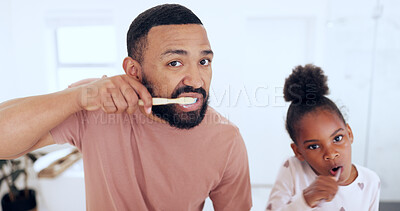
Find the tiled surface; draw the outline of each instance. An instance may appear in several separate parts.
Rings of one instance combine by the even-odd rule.
[[[380,206],[379,210],[382,211],[399,211],[400,209],[400,202],[380,202]]]

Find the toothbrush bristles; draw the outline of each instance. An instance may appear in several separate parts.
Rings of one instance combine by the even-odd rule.
[[[197,102],[198,98],[186,97],[182,97],[181,99],[177,99],[180,101],[179,104],[187,105],[188,104],[193,104]]]

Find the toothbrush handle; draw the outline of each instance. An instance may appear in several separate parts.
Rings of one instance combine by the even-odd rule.
[[[152,98],[152,104],[155,105],[163,105],[171,103],[168,99],[164,98]],[[142,100],[140,99],[139,98],[138,103],[139,106],[143,106],[144,104]]]

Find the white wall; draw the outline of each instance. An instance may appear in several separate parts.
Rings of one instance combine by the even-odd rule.
[[[397,108],[399,106],[400,76],[399,68],[400,54],[400,2],[395,0],[380,0],[382,16],[375,18],[377,0],[312,0],[298,1],[294,0],[274,1],[205,1],[181,2],[196,13],[202,20],[207,30],[212,47],[215,53],[211,103],[215,108],[239,126],[248,149],[252,182],[256,187],[269,187],[274,181],[278,169],[284,158],[292,154],[289,147],[290,141],[284,129],[284,121],[287,105],[283,102],[281,93],[284,80],[294,66],[311,62],[322,67],[328,75],[332,99],[344,106],[348,119],[356,138],[353,147],[353,161],[377,171],[382,180],[382,200],[400,200],[400,184],[397,179],[400,175],[400,154],[395,150],[399,149],[400,113]],[[52,53],[46,38],[49,17],[59,14],[66,14],[70,17],[101,12],[111,14],[111,20],[116,27],[118,60],[122,61],[126,54],[125,36],[130,23],[138,13],[163,1],[105,1],[83,0],[53,1],[1,0],[0,5],[0,101],[18,97],[48,93],[54,89],[54,75],[50,59]]]

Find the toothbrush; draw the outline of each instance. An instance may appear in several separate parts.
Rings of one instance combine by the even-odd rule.
[[[338,181],[343,170],[342,168],[344,167],[340,167],[340,169],[339,169],[337,174],[335,176],[336,181]]]
[[[336,183],[338,181],[343,170],[341,166],[340,169],[339,168],[337,175],[336,173],[335,177]],[[327,200],[324,199],[320,200],[319,205],[318,203],[317,207],[321,207],[324,202],[325,204],[325,201]]]
[[[153,106],[156,105],[176,104],[186,105],[188,104],[192,104],[196,102],[197,100],[197,98],[187,97],[182,97],[180,98],[171,99],[165,98],[152,98],[153,104]],[[144,104],[142,100],[140,99],[139,98],[138,105],[143,106]]]

